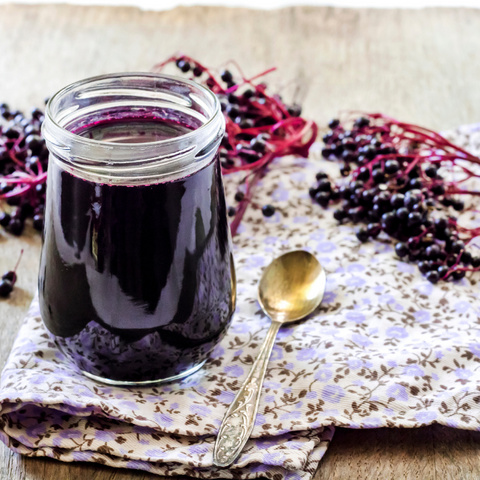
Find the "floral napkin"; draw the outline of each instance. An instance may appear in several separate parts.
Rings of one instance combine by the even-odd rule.
[[[250,208],[235,240],[239,305],[228,333],[202,370],[184,380],[152,388],[124,389],[99,385],[81,375],[56,348],[41,321],[35,300],[18,336],[2,376],[0,423],[0,438],[14,451],[31,456],[49,456],[65,461],[91,461],[119,467],[141,469],[165,475],[184,475],[203,478],[239,478],[310,479],[327,447],[335,425],[352,428],[415,427],[436,423],[467,429],[480,429],[480,315],[478,273],[455,283],[428,284],[415,266],[396,259],[387,237],[361,245],[349,225],[338,227],[330,212],[312,204],[307,192],[318,170],[336,171],[334,165],[321,161],[317,148],[310,160],[290,158],[278,160],[257,190],[256,199],[260,205],[271,202],[278,208],[274,216],[265,220],[257,209]],[[315,253],[327,271],[327,290],[320,310],[309,320],[281,329],[268,369],[259,411],[252,438],[236,464],[230,469],[212,468],[213,443],[224,413],[247,374],[270,324],[256,302],[256,285],[263,268],[278,254],[303,247]],[[480,126],[470,126],[451,133],[450,137],[480,155]],[[460,221],[480,226],[480,221],[469,212]],[[236,179],[226,178],[229,199],[233,197]]]

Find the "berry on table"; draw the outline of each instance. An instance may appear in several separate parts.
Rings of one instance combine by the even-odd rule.
[[[362,243],[366,242],[369,238],[369,236],[368,231],[362,228],[358,228],[355,233],[358,240],[362,242]]]
[[[434,284],[438,282],[440,278],[440,276],[439,272],[434,270],[431,270],[426,273],[426,279],[430,282]]]
[[[395,245],[395,251],[397,255],[401,258],[406,256],[408,254],[409,250],[407,244],[403,243],[404,242],[400,242]]]
[[[2,279],[0,282],[0,297],[7,297],[11,293],[13,289],[13,286],[12,282],[7,279]]]
[[[269,204],[262,206],[262,214],[266,217],[270,217],[274,215],[275,211],[275,207]]]

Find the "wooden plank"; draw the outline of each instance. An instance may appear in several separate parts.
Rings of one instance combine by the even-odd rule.
[[[463,9],[383,10],[299,7],[273,11],[256,11],[207,7],[179,8],[165,12],[144,12],[131,8],[85,7],[58,5],[30,6],[0,5],[0,101],[7,101],[16,109],[42,104],[44,98],[70,82],[89,76],[116,71],[146,71],[178,49],[214,66],[235,58],[251,76],[275,64],[280,70],[268,80],[280,88],[289,100],[296,84],[301,87],[299,98],[305,104],[305,114],[323,124],[340,110],[356,109],[385,112],[402,119],[438,129],[444,129],[480,120],[480,10]],[[480,477],[479,434],[435,426],[416,430],[391,430],[383,429],[360,431],[339,429],[316,475],[316,480],[365,479],[476,479]],[[4,364],[19,325],[35,292],[40,246],[39,236],[32,231],[17,240],[2,231],[0,235],[0,271],[11,269],[23,247],[25,252],[19,271],[19,281],[9,301],[0,300],[0,365]],[[159,478],[145,473],[117,470],[90,464],[65,464],[51,460],[21,458],[2,446],[0,450],[0,480],[84,479],[111,480]]]
[[[357,430],[337,429],[334,439],[317,472],[314,480],[340,480],[353,478],[360,480],[380,479],[385,480],[433,480],[437,479],[448,480],[477,480],[480,476],[479,462],[480,444],[480,432],[473,432],[434,425],[434,426],[415,429],[387,429]]]

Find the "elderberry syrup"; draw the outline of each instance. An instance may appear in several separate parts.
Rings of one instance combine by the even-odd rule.
[[[42,319],[61,350],[88,376],[97,380],[121,385],[144,384],[183,377],[199,368],[225,333],[235,308],[235,276],[220,167],[217,150],[224,132],[224,121],[215,94],[195,83],[164,75],[144,74],[117,74],[85,80],[65,88],[53,97],[47,107],[44,133],[50,153],[44,238],[39,275],[39,293]]]

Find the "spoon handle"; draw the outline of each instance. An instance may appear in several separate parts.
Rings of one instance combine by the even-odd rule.
[[[281,324],[273,320],[258,355],[246,379],[226,413],[220,428],[214,449],[213,460],[214,465],[221,467],[226,467],[232,464],[239,455],[249,438],[253,429],[257,412],[266,370],[274,343]]]

